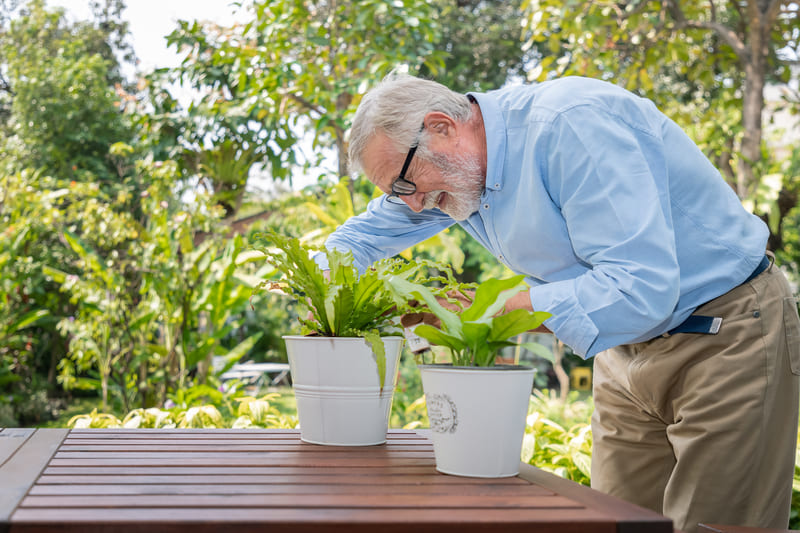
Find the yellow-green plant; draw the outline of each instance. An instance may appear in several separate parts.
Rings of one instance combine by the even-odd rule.
[[[566,401],[562,400],[553,392],[544,392],[536,390],[533,394],[531,401],[522,451],[522,460],[542,469],[579,483],[589,485],[590,481],[592,436],[589,422],[593,408],[591,398],[579,400],[576,391],[571,392]]]
[[[232,428],[296,428],[299,422],[295,416],[288,416],[280,412],[270,401],[280,395],[274,393],[270,393],[258,398],[247,396],[235,399],[239,404],[237,411],[238,417],[234,422]]]
[[[97,409],[93,409],[91,413],[73,416],[68,422],[68,426],[71,427],[80,429],[93,428],[117,428],[122,427],[122,422],[114,415],[106,413],[98,413]]]
[[[177,424],[175,416],[172,412],[154,408],[146,408],[136,409],[128,413],[122,420],[122,427],[129,428],[176,428]]]
[[[260,397],[240,396],[232,399],[239,404],[234,415],[224,404],[221,410],[212,404],[202,404],[189,407],[180,406],[169,409],[152,408],[132,410],[121,419],[110,413],[99,413],[95,408],[91,413],[76,415],[69,420],[67,426],[77,428],[293,428],[297,426],[297,420],[293,413],[282,413],[272,401],[279,397],[279,393],[270,393]]]

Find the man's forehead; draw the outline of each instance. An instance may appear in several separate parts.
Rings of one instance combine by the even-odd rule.
[[[367,144],[363,153],[363,164],[366,175],[374,184],[387,190],[391,188],[391,184],[399,170],[396,162],[398,154],[391,141],[383,132],[377,132]]]

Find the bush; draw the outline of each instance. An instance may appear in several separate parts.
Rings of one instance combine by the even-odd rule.
[[[276,393],[270,393],[260,397],[242,396],[232,399],[238,403],[238,408],[232,413],[211,404],[205,404],[188,407],[184,406],[167,409],[152,408],[144,409],[136,409],[128,413],[121,419],[110,413],[98,413],[96,409],[87,414],[76,415],[69,420],[68,426],[76,428],[293,428],[297,426],[297,420],[294,416],[281,413],[270,401],[280,396]]]
[[[576,482],[586,485],[590,484],[591,456],[591,447],[592,443],[590,421],[593,405],[590,397],[581,401],[576,390],[570,393],[566,402],[561,401],[555,394],[536,390],[532,397],[525,435],[523,443],[522,459],[532,465]]]

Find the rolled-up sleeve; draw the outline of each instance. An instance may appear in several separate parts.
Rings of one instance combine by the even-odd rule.
[[[425,210],[417,214],[405,205],[393,204],[385,200],[387,196],[383,195],[372,200],[364,213],[351,218],[338,228],[326,241],[325,246],[330,249],[346,250],[352,251],[357,268],[362,272],[377,260],[393,256],[414,245],[440,232],[454,224],[454,220],[439,210]],[[324,267],[324,259],[318,257],[317,261]]]

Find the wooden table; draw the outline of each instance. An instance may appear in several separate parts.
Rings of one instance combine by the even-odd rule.
[[[476,479],[444,475],[435,471],[432,445],[424,431],[390,430],[387,445],[360,448],[330,447],[301,443],[298,430],[120,430],[0,429],[0,533],[79,532],[182,532],[362,532],[397,533],[545,532],[673,533],[671,520],[524,464],[518,477],[499,479]]]

